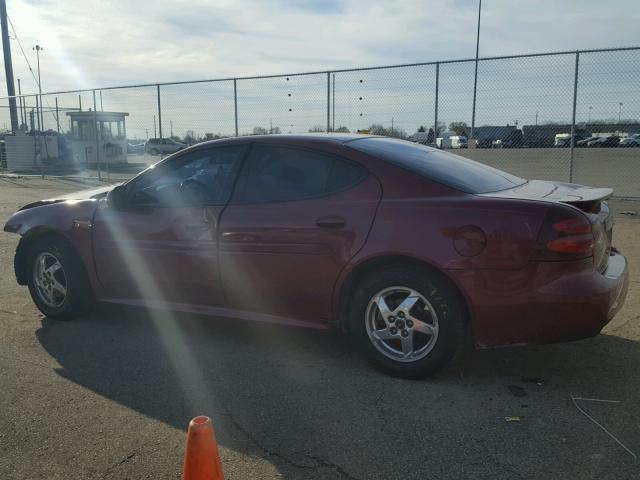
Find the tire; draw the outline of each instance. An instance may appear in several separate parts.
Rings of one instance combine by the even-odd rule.
[[[45,316],[57,319],[66,320],[75,318],[89,311],[93,303],[93,297],[88,278],[82,261],[70,245],[63,238],[52,235],[47,235],[33,241],[29,247],[26,259],[27,263],[28,287],[32,298],[37,307]],[[42,275],[43,269],[49,272]]]
[[[380,269],[367,276],[358,286],[351,300],[349,314],[349,331],[357,346],[370,361],[386,373],[404,378],[422,378],[430,376],[448,364],[464,341],[465,310],[463,301],[457,291],[439,274],[408,264],[394,264]],[[380,305],[374,300],[383,297],[388,308],[386,321],[381,313]],[[410,336],[413,342],[411,357],[404,357],[404,343],[409,341]],[[404,310],[403,305],[411,308]],[[385,339],[375,338],[379,335]]]

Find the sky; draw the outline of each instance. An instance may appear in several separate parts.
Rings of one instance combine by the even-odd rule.
[[[378,65],[472,58],[475,54],[477,0],[410,0],[398,1],[346,0],[178,1],[7,0],[8,14],[28,60],[36,71],[35,43],[44,47],[40,62],[43,92],[133,84],[287,73]],[[639,45],[640,10],[636,0],[562,1],[484,0],[479,56],[485,56]],[[368,122],[393,123],[408,130],[433,120],[433,108],[434,68],[336,75],[336,123],[358,128]],[[570,103],[573,59],[555,58],[516,63],[488,64],[479,90],[495,100],[485,100],[483,122],[532,122],[536,116],[553,120],[566,117],[568,94]],[[303,130],[315,124],[326,124],[326,77],[320,76],[245,82],[238,85],[240,127],[243,131],[275,121],[282,129]],[[163,102],[167,109],[162,125],[170,121],[181,136],[188,128],[226,133],[232,129],[232,83],[182,86],[163,89]],[[450,81],[442,83],[441,120],[467,120],[473,63],[447,67]],[[130,111],[130,130],[140,135],[151,127],[155,98],[152,89],[103,92],[106,109]],[[631,62],[634,71],[624,71],[622,93],[608,89],[606,99],[595,90],[602,107],[589,98],[580,110],[604,117],[617,116],[617,103],[625,103],[627,116],[640,114],[639,98],[630,93],[640,60],[636,53]],[[11,41],[15,78],[21,78],[23,92],[34,92],[38,89],[15,36]],[[617,80],[595,67],[592,89]],[[59,102],[69,108],[77,106],[77,95],[68,95]],[[224,110],[208,121],[212,107]],[[92,98],[85,95],[83,108],[91,107]],[[529,93],[518,90],[523,83],[530,89]],[[506,79],[508,84],[496,86],[497,82]],[[3,77],[0,88],[7,92]]]

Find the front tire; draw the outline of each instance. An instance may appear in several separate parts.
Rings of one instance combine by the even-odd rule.
[[[350,315],[350,331],[358,347],[370,361],[387,373],[396,376],[410,378],[423,378],[431,375],[445,366],[453,357],[464,338],[464,307],[460,296],[445,278],[439,274],[411,265],[396,264],[377,270],[360,283],[351,302]]]
[[[87,312],[92,304],[92,293],[84,267],[81,260],[73,249],[63,238],[48,235],[34,241],[29,248],[27,257],[28,287],[32,298],[37,307],[45,316],[58,319],[73,319]]]

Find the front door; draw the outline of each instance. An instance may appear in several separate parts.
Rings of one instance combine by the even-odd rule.
[[[220,269],[226,298],[231,308],[253,311],[313,322],[323,322],[332,318],[331,302],[334,285],[341,270],[362,246],[370,229],[381,195],[381,188],[377,179],[360,166],[337,157],[315,151],[270,145],[253,145],[244,165],[232,200],[222,214],[220,222]]]
[[[105,203],[97,212],[94,221],[94,255],[98,277],[108,298],[186,303],[213,306],[221,304],[221,293],[217,256],[218,220],[229,196],[245,147],[239,145],[196,150],[169,160],[146,172],[127,185],[127,207],[117,209]]]

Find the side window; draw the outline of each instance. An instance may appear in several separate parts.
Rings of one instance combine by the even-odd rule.
[[[222,205],[226,203],[230,194],[235,176],[246,147],[241,145],[194,151],[173,159],[167,163],[159,165],[157,169],[150,170],[134,182],[129,193],[130,202],[134,205],[144,206]]]
[[[332,192],[342,190],[356,184],[366,176],[366,169],[328,155],[304,150],[277,146],[255,145],[252,150],[242,172],[238,190],[234,196],[234,203],[259,203],[291,201],[322,196]]]

